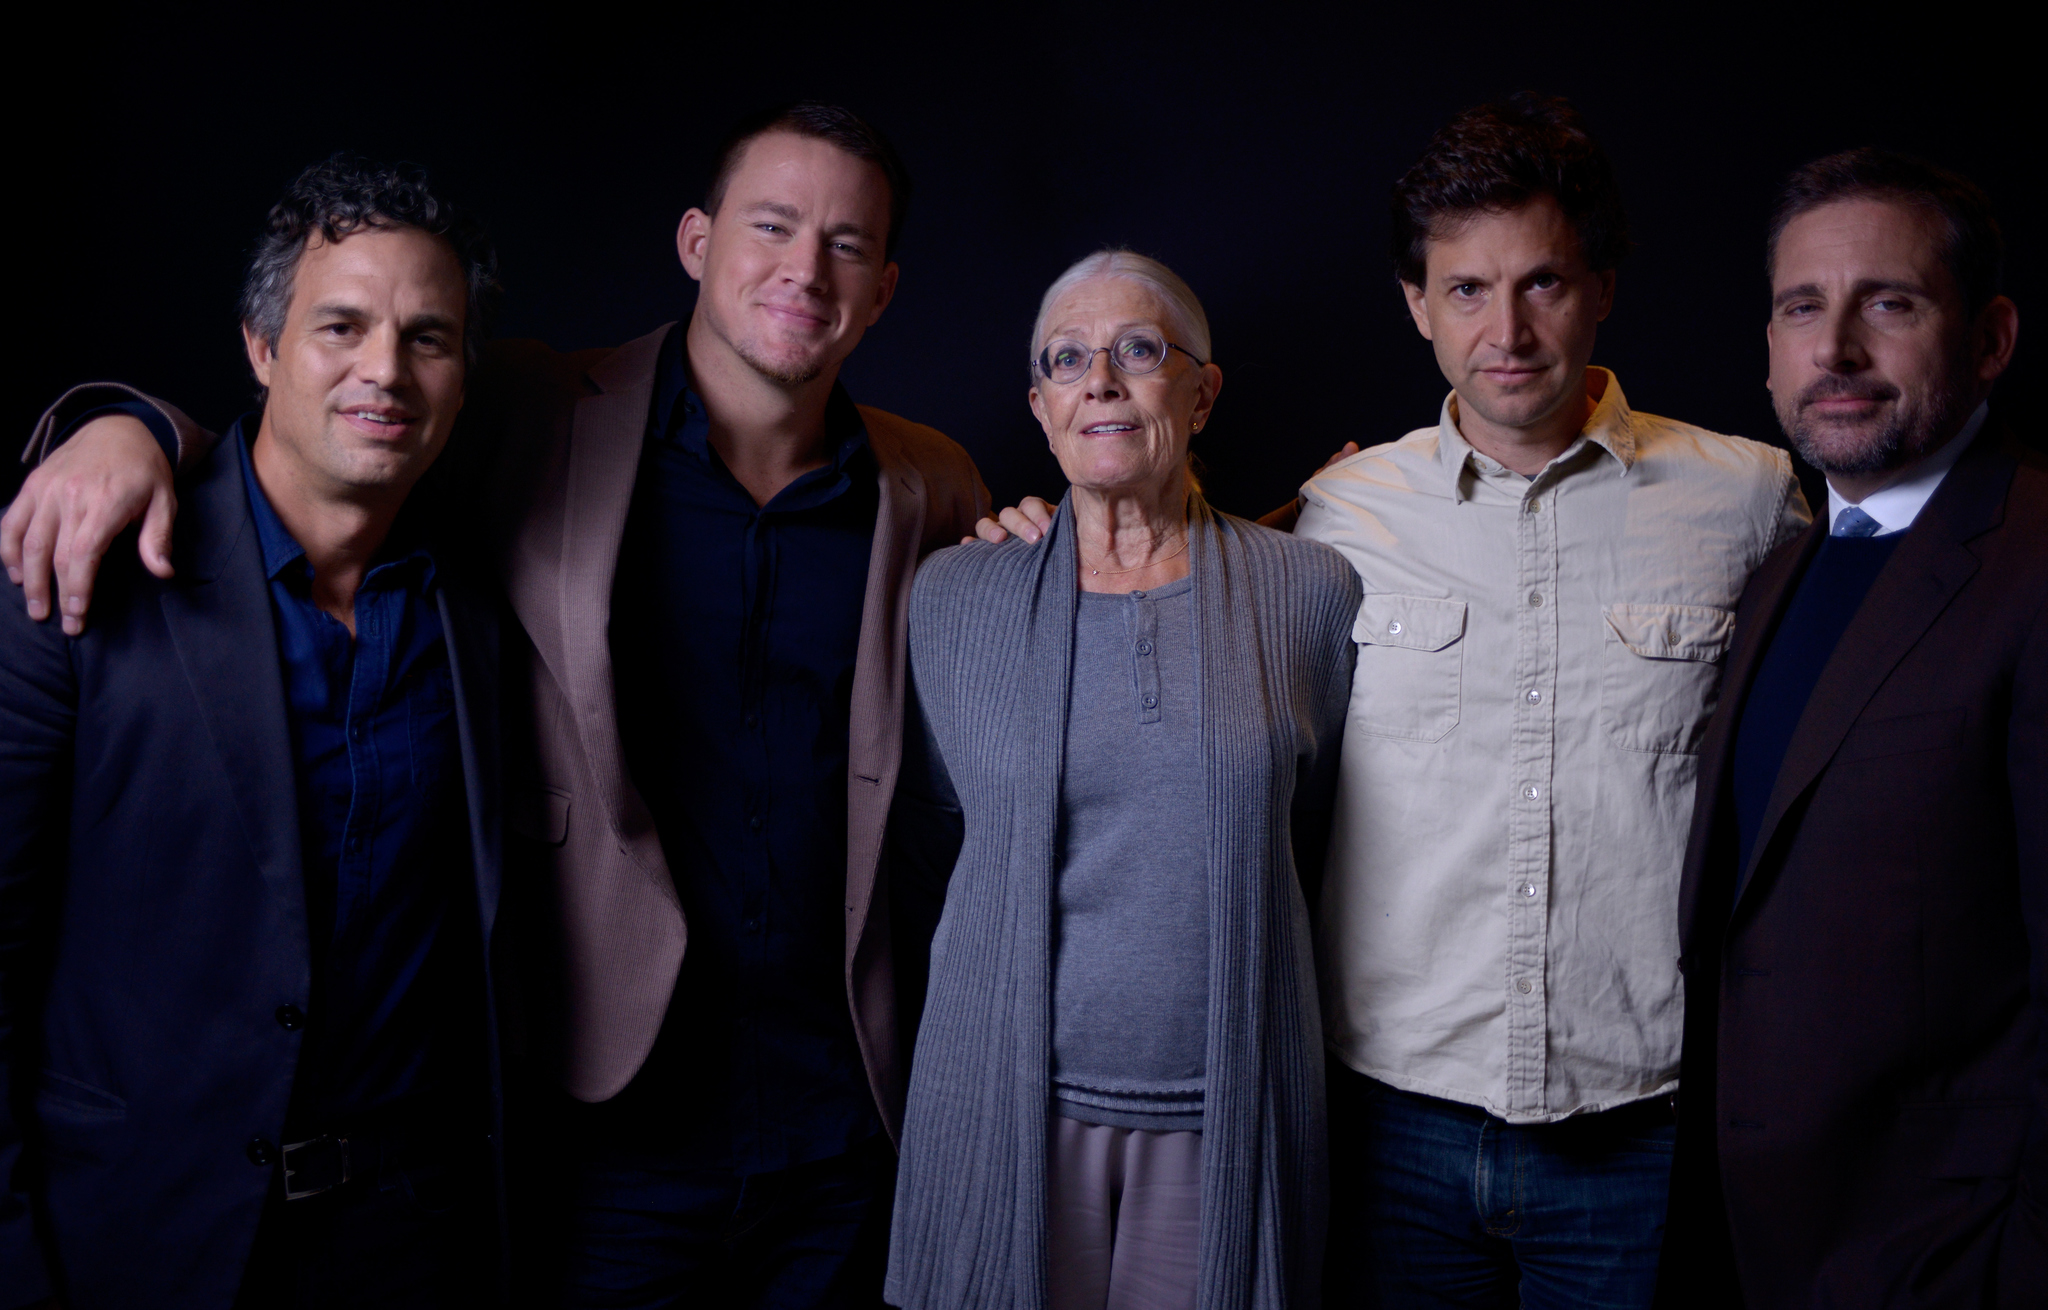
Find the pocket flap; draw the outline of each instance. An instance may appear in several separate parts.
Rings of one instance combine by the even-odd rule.
[[[511,829],[521,837],[551,845],[560,845],[565,841],[571,798],[569,793],[552,788],[538,788],[510,806],[509,820]]]
[[[1605,620],[1614,637],[1633,653],[1644,658],[1715,662],[1726,653],[1734,631],[1734,613],[1717,607],[1654,604],[1615,604],[1604,607]]]
[[[1460,639],[1465,628],[1466,602],[1447,599],[1383,593],[1364,595],[1354,626],[1353,640],[1359,643],[1431,651],[1439,650]]]

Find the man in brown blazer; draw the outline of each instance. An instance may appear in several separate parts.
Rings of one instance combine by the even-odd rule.
[[[2017,309],[1996,291],[2002,241],[1987,198],[1963,178],[1900,156],[1866,149],[1817,161],[1792,176],[1771,228],[1770,389],[1787,436],[1829,479],[1829,512],[1760,567],[1743,595],[1720,705],[1705,743],[1680,906],[1687,1008],[1678,1144],[1661,1282],[1666,1304],[1723,1307],[2040,1306],[2048,1303],[2048,707],[2048,461],[2022,447],[1986,400],[2017,341]]]
[[[937,431],[852,403],[836,380],[841,364],[891,299],[908,178],[892,147],[847,110],[803,103],[749,119],[730,136],[705,204],[683,216],[677,250],[700,291],[692,317],[615,349],[562,355],[534,342],[500,343],[485,354],[449,463],[501,564],[515,653],[508,684],[530,687],[526,786],[508,780],[508,826],[531,871],[522,915],[508,870],[507,936],[522,937],[529,1050],[567,1089],[567,1302],[579,1305],[833,1305],[877,1303],[910,1035],[899,1030],[895,930],[881,850],[901,753],[906,600],[918,559],[970,532],[989,499],[969,456]],[[8,518],[6,561],[34,589],[67,526],[58,576],[66,627],[83,622],[90,570],[106,540],[168,486],[169,467],[129,417],[88,424],[30,482]],[[143,487],[81,509],[88,485]],[[72,401],[80,414],[99,403],[89,388]]]

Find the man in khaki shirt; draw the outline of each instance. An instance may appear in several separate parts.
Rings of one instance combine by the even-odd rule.
[[[1453,388],[1437,424],[1332,464],[1305,487],[1298,531],[1339,548],[1366,582],[1338,805],[1319,923],[1326,1032],[1333,1057],[1333,1299],[1358,1282],[1382,1305],[1644,1306],[1651,1300],[1665,1207],[1682,1028],[1676,901],[1701,733],[1712,708],[1737,599],[1751,570],[1810,518],[1784,452],[1631,410],[1613,373],[1587,366],[1628,240],[1608,161],[1564,102],[1518,97],[1453,119],[1395,189],[1396,264],[1410,310]]]

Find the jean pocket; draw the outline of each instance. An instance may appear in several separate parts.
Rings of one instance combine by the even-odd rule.
[[[1352,724],[1367,735],[1434,743],[1448,734],[1459,723],[1466,603],[1459,600],[1386,593],[1365,595],[1355,622],[1353,638],[1359,647],[1350,710]]]
[[[1734,615],[1718,607],[1659,604],[1611,604],[1602,610],[1606,628],[1601,671],[1601,718],[1609,743],[1626,750],[1657,753],[1696,754],[1717,701],[1722,659],[1733,637]]]

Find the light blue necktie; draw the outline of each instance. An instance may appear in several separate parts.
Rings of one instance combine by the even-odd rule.
[[[1848,538],[1869,538],[1879,533],[1882,527],[1876,520],[1858,507],[1852,506],[1844,509],[1834,521],[1831,536]]]

